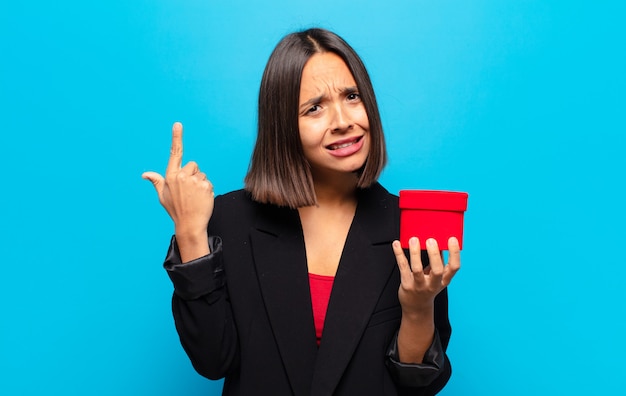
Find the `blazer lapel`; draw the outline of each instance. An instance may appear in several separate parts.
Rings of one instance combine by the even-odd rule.
[[[266,205],[259,212],[256,229],[251,232],[252,248],[262,294],[277,345],[294,394],[299,395],[309,395],[317,351],[311,301],[303,233],[297,211],[284,208],[278,208]]]
[[[379,297],[395,267],[390,264],[389,256],[392,255],[391,242],[398,237],[399,227],[396,210],[397,204],[381,186],[377,184],[370,189],[362,191],[356,214],[347,239],[333,287],[325,321],[323,335],[316,362],[311,395],[328,395],[333,393],[341,378],[368,323]]]

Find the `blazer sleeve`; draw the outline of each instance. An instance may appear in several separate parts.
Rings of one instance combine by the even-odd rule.
[[[220,237],[209,237],[210,254],[187,263],[182,264],[175,237],[172,238],[165,261],[164,266],[174,286],[172,308],[175,324],[182,345],[197,372],[201,375],[210,379],[220,379],[239,364],[238,338],[229,299],[223,263],[222,243]]]
[[[427,351],[421,364],[409,364],[400,362],[397,344],[397,332],[387,352],[387,366],[396,383],[402,390],[401,395],[435,395],[446,385],[451,375],[451,365],[446,353],[447,346],[451,335],[451,328],[448,317],[448,304],[447,289],[445,289],[435,298],[435,334],[433,342]]]

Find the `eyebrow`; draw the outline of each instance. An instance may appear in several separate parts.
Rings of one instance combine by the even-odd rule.
[[[319,103],[324,99],[326,95],[324,94],[323,94],[316,97],[314,97],[301,104],[299,107],[300,111],[302,111],[306,108],[317,103]],[[358,88],[355,86],[351,86],[349,87],[345,87],[340,90],[340,94],[345,95],[346,95],[358,92]]]
[[[299,106],[300,111],[302,111],[306,108],[315,104],[321,102],[325,95],[322,95],[315,97],[308,100]]]

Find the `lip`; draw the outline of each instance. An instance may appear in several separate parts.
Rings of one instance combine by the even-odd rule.
[[[326,148],[330,154],[336,157],[346,157],[352,155],[357,152],[362,148],[364,141],[364,136],[358,136],[354,137],[343,139],[326,146]],[[348,146],[335,149],[331,149],[330,147],[344,145]]]

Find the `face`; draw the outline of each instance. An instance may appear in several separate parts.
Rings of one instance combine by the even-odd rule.
[[[370,139],[368,118],[354,79],[345,62],[336,54],[327,52],[313,55],[305,65],[302,75],[299,104],[299,132],[305,156],[311,166],[314,178],[327,177],[334,177],[338,175],[352,174],[363,166],[369,153]]]

